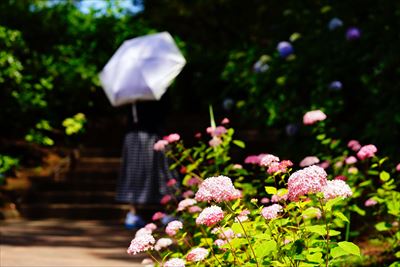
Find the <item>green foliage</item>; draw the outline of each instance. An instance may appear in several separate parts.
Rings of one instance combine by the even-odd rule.
[[[3,185],[5,181],[5,175],[9,174],[10,170],[11,171],[19,165],[19,160],[16,158],[6,155],[0,154],[0,185]]]

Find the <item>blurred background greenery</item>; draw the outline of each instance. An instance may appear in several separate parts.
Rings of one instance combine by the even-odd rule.
[[[73,136],[109,118],[115,123],[122,113],[121,109],[112,109],[99,84],[98,74],[114,52],[124,40],[153,32],[168,31],[172,34],[186,57],[188,64],[170,89],[172,121],[180,122],[189,114],[208,122],[208,105],[212,104],[218,117],[231,117],[234,128],[255,130],[262,135],[275,135],[270,147],[277,154],[293,157],[307,146],[307,142],[298,142],[309,133],[301,127],[303,113],[313,109],[322,109],[328,116],[327,122],[334,136],[345,140],[358,139],[364,144],[373,143],[383,152],[399,160],[400,120],[400,62],[399,58],[400,40],[400,2],[388,0],[377,1],[367,0],[344,1],[312,0],[308,1],[210,0],[189,1],[169,0],[81,1],[6,0],[0,2],[0,104],[2,111],[0,119],[2,140],[23,139],[46,146],[61,144],[75,145],[83,141]],[[276,47],[280,41],[291,42],[294,52],[286,57],[279,54]],[[358,27],[361,37],[350,40],[345,36],[349,27]],[[335,17],[343,23],[331,30],[329,24]],[[172,129],[181,132],[176,123]],[[185,127],[191,129],[190,123],[186,122]],[[89,129],[85,135],[94,135]]]

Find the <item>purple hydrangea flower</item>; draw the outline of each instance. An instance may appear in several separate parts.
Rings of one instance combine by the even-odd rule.
[[[333,18],[329,21],[328,26],[329,30],[331,30],[331,31],[336,29],[342,26],[343,26],[343,21],[338,18],[334,17],[336,18]]]
[[[349,41],[353,41],[357,40],[361,37],[361,33],[359,29],[355,27],[352,27],[348,28],[348,29],[346,33],[346,39]]]
[[[342,89],[343,86],[341,82],[339,81],[334,81],[329,84],[329,89],[337,91]]]
[[[289,136],[295,136],[298,132],[299,128],[297,124],[296,124],[290,123],[292,124],[288,124],[285,128],[286,134]]]
[[[289,42],[283,41],[278,44],[277,49],[281,57],[285,58],[292,54],[294,51],[293,47],[292,46]]]

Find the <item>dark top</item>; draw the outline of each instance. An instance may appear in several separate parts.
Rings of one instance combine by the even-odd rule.
[[[135,124],[132,110],[132,106],[128,105],[127,109],[128,115],[127,131],[136,131],[140,130],[160,134],[163,128],[167,113],[167,96],[163,96],[160,101],[145,101],[136,103],[137,117],[137,121]]]

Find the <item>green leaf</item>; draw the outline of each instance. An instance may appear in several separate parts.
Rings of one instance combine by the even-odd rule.
[[[233,140],[232,142],[237,146],[241,148],[245,148],[245,143],[243,141],[239,140]]]
[[[329,200],[326,204],[326,210],[329,211],[333,208],[332,207],[342,201],[342,199],[340,198],[336,198]]]
[[[326,235],[326,226],[322,225],[311,225],[313,226],[309,226],[305,227],[305,230],[309,232],[315,233],[323,236]]]
[[[344,255],[348,255],[349,253],[341,248],[341,247],[338,246],[331,249],[330,256],[331,254],[332,258],[335,258],[340,257]]]
[[[346,222],[349,222],[348,218],[341,212],[339,211],[335,211],[334,214],[335,216]]]
[[[365,216],[366,213],[365,210],[364,210],[360,208],[355,204],[351,206],[350,209],[350,210],[355,212],[362,216]]]
[[[307,255],[306,257],[308,261],[319,263],[323,261],[322,255],[323,256],[321,252],[317,252],[317,253]]]
[[[277,189],[275,187],[269,186],[265,186],[265,191],[269,194],[273,195],[277,193]]]
[[[258,259],[262,259],[267,255],[276,250],[276,242],[273,240],[269,240],[257,244],[256,242],[254,251]]]
[[[379,231],[387,231],[391,229],[391,224],[390,224],[386,222],[379,222],[381,223],[377,223],[375,226],[375,228]]]
[[[357,255],[355,256],[360,256],[360,251],[359,247],[355,244],[351,242],[345,241],[343,241],[338,243],[338,246],[350,254]]]
[[[382,181],[385,182],[389,180],[390,178],[390,174],[388,172],[384,171],[382,171],[379,176]]]

